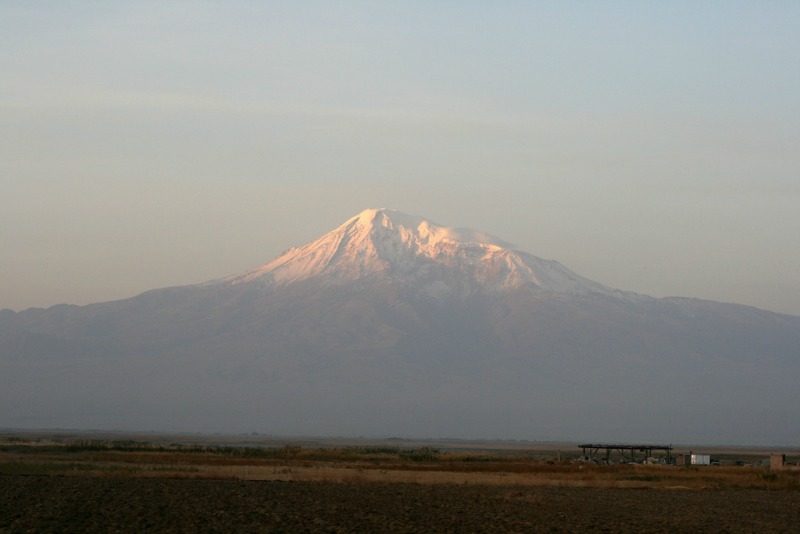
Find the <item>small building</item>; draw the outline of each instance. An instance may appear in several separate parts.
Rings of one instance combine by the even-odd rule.
[[[691,452],[688,454],[678,454],[677,459],[677,465],[681,466],[696,465],[711,465],[711,460],[710,455],[706,454],[696,454]]]
[[[784,453],[771,453],[769,462],[770,470],[783,470],[787,467],[785,465],[786,457]]]

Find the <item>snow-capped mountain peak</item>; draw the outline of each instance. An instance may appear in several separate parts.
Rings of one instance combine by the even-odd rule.
[[[581,277],[554,261],[545,260],[517,250],[498,238],[474,230],[442,226],[424,218],[384,208],[364,210],[327,234],[299,248],[291,248],[275,259],[244,274],[226,279],[227,283],[237,284],[259,281],[270,284],[285,285],[305,280],[314,280],[328,284],[340,284],[371,278],[407,284],[433,295],[471,294],[525,288],[538,292],[622,294],[617,291]]]
[[[373,230],[377,232],[385,231],[396,231],[405,242],[415,241],[421,244],[432,247],[442,242],[479,243],[506,248],[511,248],[509,244],[493,236],[469,229],[447,227],[439,225],[421,217],[406,214],[398,211],[383,208],[364,210],[348,222],[355,221],[368,231]]]

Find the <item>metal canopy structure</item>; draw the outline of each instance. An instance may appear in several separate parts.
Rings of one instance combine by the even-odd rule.
[[[623,458],[627,459],[632,462],[636,462],[636,453],[643,453],[645,458],[653,457],[653,451],[662,451],[666,453],[668,463],[671,463],[672,457],[672,445],[644,444],[583,444],[577,446],[583,449],[583,456],[593,460],[598,460],[597,455],[600,450],[605,450],[605,456],[604,461],[608,464],[612,451],[619,451]]]

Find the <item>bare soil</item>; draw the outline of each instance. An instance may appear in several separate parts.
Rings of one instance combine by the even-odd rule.
[[[800,492],[757,490],[686,490],[541,487],[486,485],[300,482],[185,479],[1,475],[0,480],[0,532],[382,532],[761,532],[796,532],[800,523]]]

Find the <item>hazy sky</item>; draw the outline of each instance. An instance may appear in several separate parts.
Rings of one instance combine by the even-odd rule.
[[[367,207],[391,207],[448,225],[472,227],[496,235],[537,256],[556,259],[582,275],[614,287],[659,296],[678,295],[741,303],[800,316],[800,1],[644,2],[333,1],[105,2],[7,0],[0,4],[0,308],[80,304],[129,297],[147,289],[200,282],[241,272],[328,231]]]

